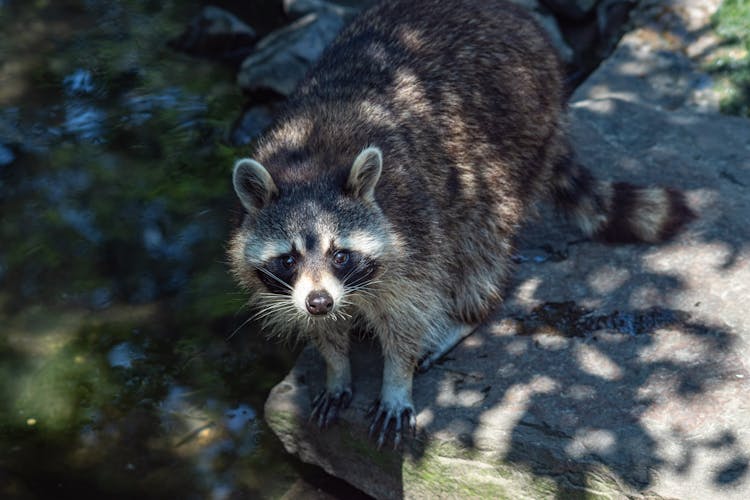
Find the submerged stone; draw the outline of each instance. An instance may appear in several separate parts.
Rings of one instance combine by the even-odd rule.
[[[0,144],[0,167],[4,167],[10,165],[16,159],[16,155],[10,147]]]
[[[255,106],[245,110],[235,122],[231,128],[230,135],[230,141],[233,146],[243,146],[249,144],[261,135],[265,129],[271,125],[273,121],[273,109],[269,106]]]

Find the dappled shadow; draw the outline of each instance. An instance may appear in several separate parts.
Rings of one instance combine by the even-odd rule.
[[[599,314],[570,302],[542,304],[529,313],[498,316],[415,382],[415,404],[419,412],[419,437],[404,454],[390,450],[375,451],[374,444],[364,444],[367,426],[366,407],[378,391],[380,359],[371,340],[357,346],[353,355],[356,395],[352,411],[345,413],[343,426],[322,433],[309,424],[304,440],[336,473],[380,498],[400,498],[407,492],[490,492],[534,496],[545,490],[563,498],[584,497],[593,492],[637,494],[666,485],[681,496],[693,491],[674,484],[681,481],[695,488],[736,493],[746,487],[749,456],[736,427],[750,375],[735,350],[737,338],[724,327],[694,320],[688,312],[672,309],[656,308]],[[323,362],[315,352],[308,352],[296,369],[303,414],[309,406],[309,397],[321,389],[324,378]],[[473,473],[469,481],[462,478],[460,461],[454,470],[443,471],[450,486],[434,479],[435,468],[439,461],[464,458],[491,465],[489,472]],[[537,477],[483,490],[486,485],[513,474]],[[378,472],[362,475],[369,468]],[[357,469],[361,475],[346,475]]]
[[[695,433],[724,436],[715,443],[711,458],[722,462],[729,472],[712,478],[716,485],[733,486],[743,483],[749,456],[737,442],[736,429],[725,430],[710,410],[717,402],[717,394],[730,387],[738,388],[747,374],[740,360],[729,355],[734,339],[725,329],[690,321],[683,312],[670,310],[626,311],[617,318],[589,313],[582,320],[573,304],[556,304],[554,318],[539,319],[539,311],[511,320],[504,320],[483,331],[437,368],[431,380],[417,385],[418,399],[426,402],[435,420],[426,426],[425,437],[455,426],[457,421],[466,426],[460,447],[468,445],[497,451],[491,459],[502,465],[514,465],[555,482],[559,495],[589,490],[622,488],[625,492],[644,491],[655,486],[657,474],[695,475],[693,458],[707,451],[704,439]],[[679,350],[690,344],[689,356]]]
[[[747,119],[713,114],[697,114],[687,111],[661,112],[644,104],[615,98],[576,102],[572,105],[573,127],[582,160],[600,175],[619,179],[640,179],[645,183],[677,186],[688,194],[699,217],[691,227],[690,234],[694,236],[689,244],[694,247],[712,248],[717,258],[710,263],[718,270],[732,270],[747,247],[750,222],[744,215],[750,207],[747,198],[750,181],[750,160],[745,153],[750,141],[747,137]],[[593,136],[602,142],[586,140]]]

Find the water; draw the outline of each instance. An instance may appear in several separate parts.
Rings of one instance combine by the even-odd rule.
[[[191,1],[0,1],[0,347],[0,494],[3,498],[118,497],[197,498],[275,498],[301,477],[335,493],[344,487],[286,456],[262,420],[262,405],[268,390],[284,376],[297,354],[286,346],[266,342],[251,324],[229,337],[247,318],[242,297],[228,276],[223,253],[235,207],[230,188],[230,167],[239,152],[228,146],[229,126],[244,105],[231,69],[176,53],[166,46],[167,40],[179,34],[199,5]]]

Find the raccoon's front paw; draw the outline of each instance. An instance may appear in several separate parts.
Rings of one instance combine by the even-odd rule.
[[[328,427],[336,421],[340,410],[347,408],[352,400],[353,394],[351,387],[346,388],[332,392],[326,389],[320,392],[313,401],[312,405],[313,407],[310,417],[310,421],[316,421],[319,428],[323,429]]]
[[[367,415],[374,416],[369,432],[371,438],[378,434],[377,445],[379,450],[386,440],[389,429],[393,427],[393,444],[395,450],[402,441],[402,432],[405,431],[413,438],[416,434],[416,417],[414,409],[410,401],[382,401],[379,399],[374,402]]]

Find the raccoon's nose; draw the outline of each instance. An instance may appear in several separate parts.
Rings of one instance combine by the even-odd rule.
[[[306,298],[306,307],[309,312],[314,315],[320,315],[327,314],[333,308],[333,298],[325,291],[312,291]]]

